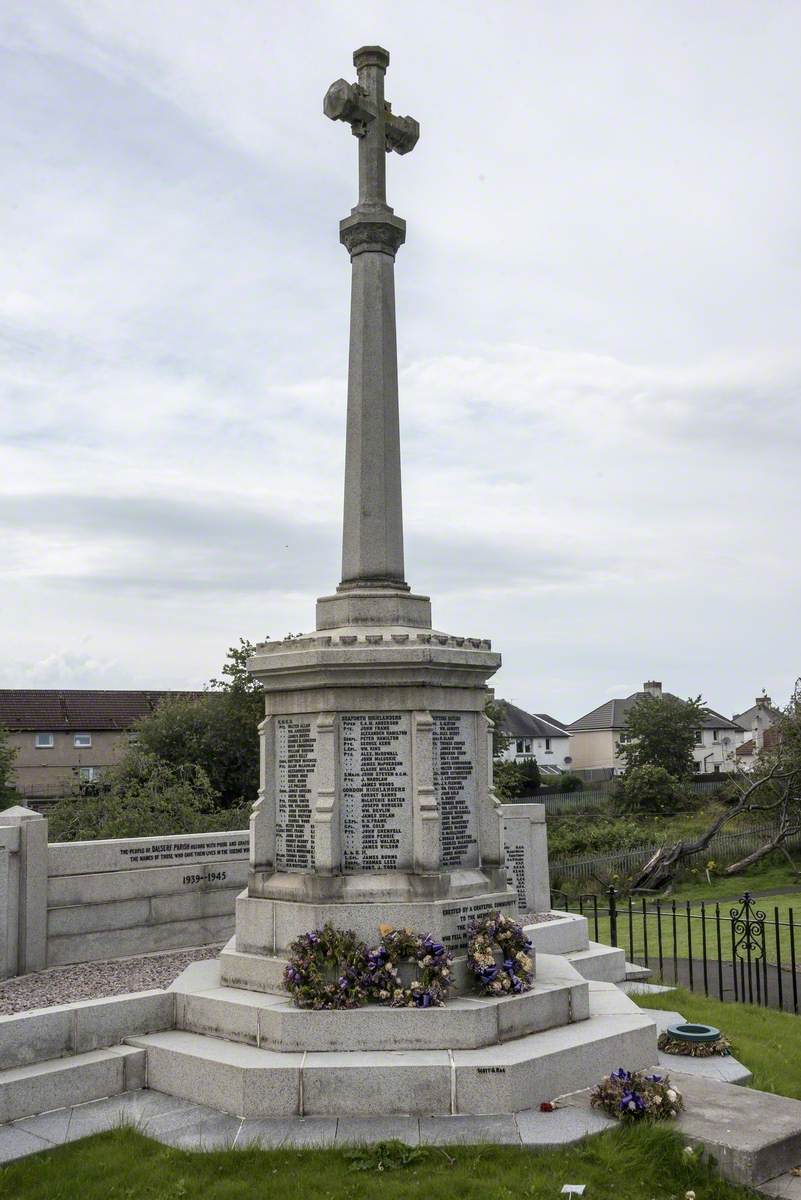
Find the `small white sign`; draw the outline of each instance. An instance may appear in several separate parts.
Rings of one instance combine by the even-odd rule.
[[[572,1184],[565,1184],[561,1190],[562,1194],[582,1196],[586,1190],[586,1185]]]

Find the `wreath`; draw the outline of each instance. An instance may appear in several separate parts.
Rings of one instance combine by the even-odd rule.
[[[534,956],[532,944],[520,924],[497,911],[489,917],[473,924],[470,930],[467,957],[468,968],[472,971],[480,991],[487,995],[518,994],[531,989],[534,977]]]
[[[289,959],[284,972],[284,984],[299,1008],[320,1010],[335,1009],[351,1009],[363,1005],[367,999],[368,949],[352,930],[338,930],[329,921],[323,928],[299,936],[289,947]]]
[[[451,970],[452,954],[429,934],[418,935],[407,928],[397,929],[383,925],[378,928],[382,939],[377,947],[369,951],[368,985],[372,998],[392,1007],[411,1007],[426,1008],[443,1006],[452,981]],[[403,985],[398,968],[403,963],[414,963],[414,978],[408,987]]]

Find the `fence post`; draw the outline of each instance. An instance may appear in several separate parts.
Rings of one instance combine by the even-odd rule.
[[[22,974],[40,971],[46,967],[47,949],[48,821],[40,814],[20,806],[15,806],[0,813],[0,823],[6,826],[18,826],[20,831],[18,895],[17,973]]]
[[[617,947],[618,941],[617,918],[617,906],[616,901],[617,893],[615,888],[612,884],[607,891],[609,903],[610,935],[611,943],[613,947]]]

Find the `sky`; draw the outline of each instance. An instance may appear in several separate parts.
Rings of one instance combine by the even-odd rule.
[[[727,714],[743,711],[763,688],[781,702],[801,671],[801,76],[797,69],[801,8],[796,0],[537,0],[274,3],[270,0],[6,0],[0,20],[3,237],[0,241],[0,646],[0,687],[195,688],[218,672],[229,644],[313,629],[315,600],[339,582],[350,267],[337,228],[356,200],[356,144],[347,126],[324,119],[321,99],[333,79],[353,79],[352,50],[376,42],[391,50],[387,98],[422,126],[414,153],[388,161],[388,200],[409,226],[396,269],[407,580],[433,601],[435,627],[456,635],[488,637],[504,657],[495,692],[522,707],[567,721],[654,678]]]

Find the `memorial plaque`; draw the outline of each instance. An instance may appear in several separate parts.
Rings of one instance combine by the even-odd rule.
[[[408,714],[373,713],[369,714],[342,714],[341,719],[341,775],[343,854],[343,868],[347,871],[374,870],[406,870],[412,867],[412,839],[410,718]]]
[[[483,920],[497,912],[502,912],[506,915],[515,918],[517,903],[514,896],[496,896],[488,900],[483,898],[472,900],[458,901],[442,910],[444,929],[441,939],[444,945],[456,954],[464,952],[467,948],[470,928],[474,922]]]
[[[527,870],[527,862],[528,846],[524,842],[512,839],[507,836],[504,842],[505,860],[508,884],[517,892],[519,911],[524,914],[529,911]]]
[[[479,867],[478,825],[477,810],[478,804],[476,770],[475,715],[470,713],[441,713],[433,713],[433,781],[440,812],[441,826],[441,862],[443,867]]]
[[[276,869],[290,872],[315,870],[314,831],[312,823],[312,777],[317,764],[316,730],[312,717],[278,717],[276,723]]]

